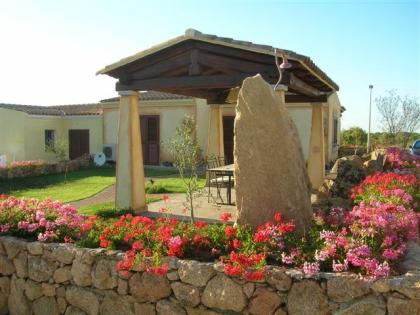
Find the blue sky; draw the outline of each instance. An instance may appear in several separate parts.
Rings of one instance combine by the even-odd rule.
[[[188,28],[194,28],[206,33],[246,40],[292,50],[310,56],[340,87],[339,95],[343,106],[347,108],[342,121],[343,127],[360,126],[366,129],[368,124],[369,84],[374,84],[373,96],[379,96],[389,89],[397,89],[401,95],[420,97],[420,1],[235,1],[92,1],[87,0],[57,1],[15,1],[0,0],[0,102],[46,105],[93,102],[116,95],[114,90],[115,80],[105,76],[96,76],[95,72],[106,65],[155,44],[181,34]],[[373,130],[379,130],[377,111],[373,109]]]

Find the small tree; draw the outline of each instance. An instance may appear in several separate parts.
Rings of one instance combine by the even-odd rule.
[[[394,90],[387,91],[387,95],[379,97],[375,100],[380,116],[380,122],[382,126],[382,129],[390,134],[392,144],[395,144],[397,140],[397,135],[399,135],[399,140],[403,147],[406,147],[412,133],[418,129],[420,125],[420,104],[416,98],[406,96],[402,97]]]
[[[352,145],[355,147],[355,153],[357,153],[358,148],[367,142],[367,134],[362,128],[358,127],[352,127],[348,129],[343,131],[342,134],[343,144]]]
[[[177,127],[174,137],[165,142],[165,146],[173,158],[173,162],[179,173],[186,190],[186,194],[187,208],[190,210],[191,222],[194,222],[194,197],[199,188],[197,170],[200,163],[200,148],[197,141],[195,123],[192,117],[186,116],[183,120],[180,126]]]
[[[66,140],[60,139],[59,141],[52,143],[51,143],[46,147],[46,151],[54,154],[56,159],[60,162],[65,162],[68,158],[68,144]],[[67,183],[67,179],[68,167],[67,163],[64,163],[64,182]]]

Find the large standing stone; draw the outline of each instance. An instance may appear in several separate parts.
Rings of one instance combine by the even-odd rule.
[[[152,273],[144,272],[141,276],[138,272],[132,276],[129,281],[129,290],[130,294],[134,296],[139,302],[155,302],[163,298],[170,296],[172,292],[170,284],[166,277],[156,275]]]
[[[333,184],[330,189],[330,193],[332,197],[349,198],[350,190],[356,185],[363,181],[366,176],[366,171],[363,166],[363,162],[361,158],[356,155],[351,156],[343,157],[336,161],[331,171],[332,174],[336,174],[336,178]]]
[[[97,296],[92,291],[74,286],[71,286],[66,291],[66,299],[68,303],[82,310],[90,315],[97,315],[99,312],[99,301]]]
[[[287,219],[294,219],[298,231],[302,233],[308,229],[312,221],[311,196],[311,187],[297,130],[285,107],[283,100],[261,76],[259,75],[244,79],[238,98],[235,121],[234,136],[235,183],[237,207],[239,211],[238,222],[248,224],[254,228],[261,224],[273,219],[274,213],[280,211]]]
[[[201,301],[206,306],[210,308],[217,308],[223,310],[229,310],[237,312],[241,312],[245,307],[247,303],[246,297],[242,290],[241,286],[228,277],[222,274],[220,274],[215,277],[209,281],[203,293]]]
[[[304,280],[298,283],[294,283],[288,296],[288,315],[325,315],[329,313],[328,302],[327,298],[320,286],[316,282],[309,280]]]

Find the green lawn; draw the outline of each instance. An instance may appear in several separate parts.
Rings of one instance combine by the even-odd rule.
[[[175,176],[159,179],[153,179],[153,185],[150,180],[146,182],[146,192],[150,194],[157,193],[157,194],[168,193],[185,193],[185,189],[181,178]],[[204,187],[206,182],[205,178],[199,178],[198,183],[200,188]]]
[[[70,202],[84,199],[96,194],[111,185],[115,183],[115,168],[94,168],[91,169],[69,172],[67,176],[67,182],[64,181],[64,174],[59,174],[47,175],[32,177],[12,179],[5,181],[0,181],[0,194],[5,194],[20,197],[31,197],[39,199],[51,198],[65,202]],[[172,170],[167,170],[145,169],[145,177],[153,177],[173,175],[176,171]],[[171,178],[169,181],[170,186],[174,183]]]

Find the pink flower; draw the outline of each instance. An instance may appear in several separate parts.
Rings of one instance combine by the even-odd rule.
[[[304,274],[308,275],[310,276],[315,274],[319,272],[320,271],[320,267],[318,262],[311,263],[309,262],[304,262],[303,266],[303,270]]]

